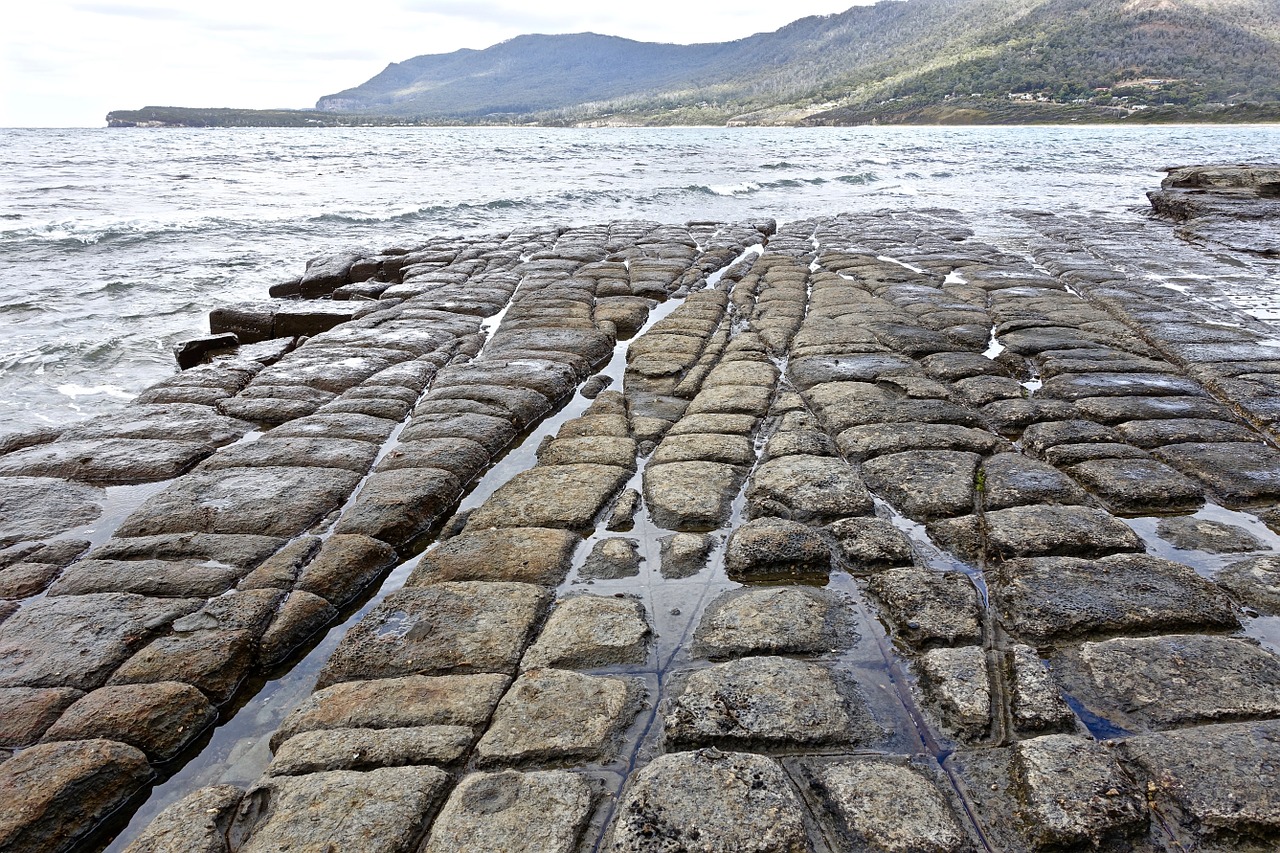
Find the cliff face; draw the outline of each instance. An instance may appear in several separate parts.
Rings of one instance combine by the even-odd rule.
[[[727,120],[738,118],[754,124],[817,115],[819,123],[850,123],[869,108],[906,101],[913,107],[972,96],[1094,106],[1125,111],[1170,103],[1190,108],[1203,103],[1280,100],[1280,5],[1274,0],[895,0],[830,16],[804,18],[780,30],[731,42],[684,45],[653,44],[591,34],[522,36],[484,50],[416,57],[390,66],[364,84],[319,99],[319,111],[471,120],[513,117],[587,122],[621,114],[649,121],[662,118]]]

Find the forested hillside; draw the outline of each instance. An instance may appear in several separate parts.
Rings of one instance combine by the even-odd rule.
[[[1038,121],[1231,120],[1280,118],[1280,0],[887,0],[834,15],[803,18],[775,32],[723,43],[683,45],[646,43],[595,34],[521,36],[490,48],[416,57],[390,66],[363,84],[319,99],[316,110],[330,123],[335,116],[359,116],[362,123],[717,124],[852,124],[872,122],[951,123]],[[132,122],[134,114],[112,114]]]

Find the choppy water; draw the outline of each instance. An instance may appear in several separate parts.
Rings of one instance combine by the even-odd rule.
[[[342,245],[403,246],[439,233],[490,232],[541,222],[584,224],[633,217],[669,222],[770,216],[785,221],[838,212],[942,206],[970,212],[982,231],[1017,230],[1009,210],[1051,210],[1132,228],[1145,214],[1144,192],[1158,185],[1161,166],[1200,162],[1271,161],[1280,149],[1280,126],[1136,128],[608,129],[436,129],[0,130],[0,434],[115,408],[148,384],[175,370],[170,348],[177,340],[207,331],[206,312],[218,304],[261,298],[269,284],[298,274],[307,258]]]

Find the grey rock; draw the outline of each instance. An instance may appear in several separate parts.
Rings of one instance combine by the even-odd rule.
[[[1185,565],[1143,554],[1121,554],[1098,559],[1059,557],[1012,560],[1001,565],[992,585],[994,602],[1011,633],[1038,644],[1070,637],[1097,634],[1152,632],[1176,630],[1232,630],[1239,625],[1232,602],[1214,585]]]
[[[780,766],[770,759],[755,755],[702,750],[661,756],[633,775],[624,791],[604,848],[612,853],[642,853],[659,849],[705,853],[810,853],[812,849],[806,837],[802,807]]]
[[[525,654],[521,662],[522,669],[553,667],[565,669],[589,669],[612,665],[643,662],[646,657],[651,634],[643,603],[637,599],[584,595],[567,597],[557,604],[534,645]]]
[[[858,462],[881,455],[912,450],[952,450],[973,452],[984,455],[1010,449],[1008,442],[985,430],[949,424],[915,423],[886,423],[852,427],[840,433],[837,438],[837,445],[846,459]]]
[[[78,483],[69,483],[55,478],[0,477],[0,547],[7,547],[15,543],[48,538],[96,520],[102,513],[106,493],[102,489]]]
[[[426,817],[445,796],[450,778],[444,771],[431,767],[378,768],[367,772],[337,771],[296,776],[270,777],[247,792],[230,835],[236,853],[264,853],[288,850],[297,853],[319,853],[326,850],[358,849],[370,853],[408,853],[423,836]]]
[[[1012,677],[1010,681],[1011,695],[1011,710],[1015,727],[1021,732],[1038,732],[1052,730],[1070,729],[1076,719],[1061,696],[1050,674],[1033,647],[1022,645],[1013,645],[1008,654]]]
[[[451,414],[435,413],[413,416],[407,427],[400,435],[400,441],[405,443],[446,439],[464,438],[476,442],[490,455],[498,453],[516,437],[517,429],[506,419],[487,415],[461,413]]]
[[[1232,840],[1250,836],[1264,838],[1280,829],[1280,807],[1274,783],[1276,763],[1280,758],[1280,726],[1272,721],[1207,726],[1128,738],[1117,747],[1140,782],[1145,776],[1158,806],[1174,806],[1186,825],[1190,824],[1201,836],[1220,837],[1228,846]]]
[[[1145,459],[1151,457],[1147,452],[1128,444],[1102,442],[1098,443],[1063,444],[1045,450],[1044,457],[1049,464],[1062,468],[1097,459]]]
[[[924,647],[938,644],[951,645],[979,640],[981,636],[981,616],[976,589],[967,577],[958,573],[942,573],[916,567],[904,567],[884,571],[872,576],[868,587],[881,602],[884,613],[892,622],[895,634],[913,646]]]
[[[469,481],[490,461],[490,454],[481,444],[468,438],[439,438],[426,440],[401,442],[397,444],[379,461],[376,471],[389,471],[404,468],[433,468],[447,471],[463,482]]]
[[[1280,556],[1261,556],[1235,563],[1223,569],[1216,578],[1217,583],[1228,590],[1242,602],[1261,613],[1273,615],[1280,614]]]
[[[881,853],[955,853],[973,848],[946,798],[924,773],[909,765],[877,760],[859,760],[824,765],[816,774],[823,800],[848,834],[869,851]]]
[[[234,586],[244,571],[231,566],[190,561],[176,562],[157,560],[123,561],[111,560],[83,560],[71,565],[48,591],[51,596],[117,592],[159,597],[213,597]],[[10,570],[6,570],[0,577],[4,578]]]
[[[609,465],[634,471],[636,464],[637,445],[634,439],[610,436],[585,436],[576,438],[556,439],[549,442],[538,454],[539,463],[543,465],[566,465],[582,463]]]
[[[325,687],[342,681],[421,674],[434,675],[514,671],[531,633],[546,611],[549,595],[542,589],[528,584],[455,582],[397,591],[388,596],[345,635],[319,675],[318,684]]]
[[[646,467],[643,478],[644,498],[654,523],[669,530],[696,532],[717,529],[727,522],[733,500],[737,495],[746,473],[742,468],[726,464],[707,462],[680,462]]]
[[[627,488],[620,494],[611,511],[610,516],[606,524],[606,529],[613,531],[624,531],[632,528],[634,517],[641,503],[641,494],[633,488]]]
[[[230,826],[244,793],[242,789],[233,785],[216,785],[196,790],[161,811],[126,849],[124,853],[230,853],[227,837]]]
[[[689,673],[663,712],[666,744],[675,748],[694,746],[792,747],[831,744],[867,743],[879,732],[859,698],[841,692],[831,672],[822,665],[781,657],[747,657]]]
[[[341,534],[357,534],[381,540],[397,547],[406,545],[440,519],[461,493],[462,485],[456,477],[445,470],[429,468],[416,468],[377,472],[366,478],[334,530]]]
[[[553,586],[563,581],[570,568],[574,551],[583,539],[572,531],[544,528],[503,527],[498,529],[470,531],[454,536],[426,553],[407,581],[407,586],[418,586],[447,581],[507,581]]]
[[[1114,424],[1128,421],[1163,418],[1224,420],[1232,417],[1229,409],[1203,396],[1132,396],[1128,397],[1093,397],[1078,399],[1074,404],[1083,416],[1101,423]]]
[[[422,765],[450,766],[457,763],[467,754],[474,737],[471,727],[462,726],[422,726],[409,728],[370,729],[365,728],[317,730],[299,733],[283,742],[265,772],[266,776],[293,776],[337,770],[369,770],[374,768]]]
[[[1138,447],[1151,449],[1173,444],[1203,442],[1252,442],[1257,440],[1257,435],[1245,427],[1230,421],[1210,419],[1173,419],[1144,420],[1122,423],[1115,427],[1116,432],[1126,441]]]
[[[675,533],[659,539],[660,551],[660,575],[667,580],[693,577],[705,568],[709,554],[717,540],[707,534]]]
[[[1188,443],[1167,446],[1155,451],[1154,455],[1186,474],[1198,480],[1225,500],[1233,504],[1247,504],[1280,499],[1280,452],[1259,443],[1226,442],[1222,443]]]
[[[188,470],[215,450],[212,445],[187,441],[109,438],[72,441],[58,441],[0,456],[0,477],[51,477],[107,485],[133,484],[168,480]]]
[[[1087,495],[1074,481],[1051,466],[1016,453],[1001,453],[986,459],[981,468],[983,508],[990,510],[1047,503],[1080,504],[1087,500]]]
[[[85,691],[100,686],[112,672],[152,636],[179,617],[195,611],[204,604],[204,600],[147,598],[129,594],[97,594],[48,598],[31,603],[0,626],[0,687],[71,687]]]
[[[6,804],[0,812],[0,849],[37,853],[56,853],[70,848],[120,807],[126,804],[153,776],[145,756],[132,746],[105,740],[84,741],[38,744],[0,764],[0,801]]]
[[[326,438],[279,438],[270,433],[256,441],[226,447],[204,461],[201,470],[220,470],[229,468],[276,467],[281,466],[300,467],[340,468],[363,474],[373,463],[378,447],[373,443],[348,439]]]
[[[320,596],[336,606],[344,604],[398,561],[396,553],[389,545],[366,536],[345,534],[335,534],[324,541],[318,553],[302,570],[296,582],[296,590]]]
[[[116,412],[96,416],[72,425],[62,431],[61,441],[101,440],[111,438],[171,440],[176,436],[185,441],[220,446],[237,440],[252,428],[251,424],[220,415],[203,405],[173,403],[162,405],[146,405],[132,404]]]
[[[258,646],[258,660],[265,665],[273,665],[285,659],[292,651],[335,619],[338,615],[337,609],[325,599],[308,592],[296,591],[289,593],[276,616],[261,636]]]
[[[909,517],[919,521],[971,513],[974,508],[976,474],[980,457],[973,452],[945,451],[912,451],[881,456],[863,463],[862,472],[869,487]]]
[[[798,522],[772,518],[751,520],[734,530],[727,543],[725,558],[726,570],[730,577],[742,581],[763,581],[787,578],[826,576],[830,571],[831,556],[828,546],[819,533],[807,526]]]
[[[1080,374],[1062,373],[1045,380],[1041,391],[1045,396],[1075,401],[1087,397],[1122,397],[1134,395],[1156,395],[1163,396],[1182,395],[1199,396],[1205,393],[1195,381],[1185,377],[1163,373],[1121,372],[1091,372]]]
[[[469,518],[466,530],[475,531],[491,528],[526,527],[543,527],[582,530],[592,529],[599,514],[630,477],[630,472],[623,468],[594,464],[537,466],[518,474],[499,488]]]
[[[460,783],[434,823],[423,853],[462,853],[508,849],[518,839],[520,849],[533,853],[573,853],[591,812],[594,798],[590,784],[581,776],[563,771],[542,771],[526,773],[504,772],[470,774]]]
[[[1086,420],[1072,419],[1047,421],[1033,424],[1027,427],[1023,433],[1022,440],[1024,448],[1033,454],[1043,457],[1050,448],[1064,444],[1119,443],[1121,440],[1118,433],[1111,429]]]
[[[643,691],[639,683],[632,679],[592,676],[557,669],[533,669],[522,673],[499,703],[489,728],[476,747],[477,759],[481,766],[538,763],[608,761],[613,757],[618,738],[639,709],[639,701]]]
[[[835,457],[838,452],[834,442],[825,433],[815,429],[775,433],[766,443],[762,458],[766,462],[789,456]]]
[[[713,659],[765,654],[823,654],[851,644],[856,638],[843,603],[831,592],[807,587],[788,586],[784,587],[733,590],[722,594],[709,604],[695,633],[695,651]]]
[[[123,537],[192,532],[244,534],[290,537],[300,532],[337,507],[359,481],[359,475],[349,471],[325,468],[253,468],[211,472],[197,472],[180,479],[161,492],[147,499],[140,508],[128,517],[116,533]]]
[[[981,647],[966,646],[957,648],[937,648],[924,653],[919,660],[920,672],[925,690],[940,710],[943,722],[950,729],[966,738],[977,739],[986,733],[992,722],[990,682],[985,652]]]
[[[1098,459],[1071,466],[1069,473],[1115,511],[1134,513],[1153,511],[1166,512],[1197,508],[1204,503],[1204,493],[1200,486],[1163,463],[1152,459]]]
[[[1280,659],[1245,640],[1214,636],[1184,634],[1139,638],[1120,638],[1085,644],[1055,658],[1055,669],[1066,689],[1100,715],[1135,728],[1142,726],[1168,727],[1251,717],[1280,714]]]
[[[493,674],[453,676],[421,676],[348,682],[317,690],[284,720],[270,738],[271,749],[278,751],[282,743],[303,732],[342,729],[393,729],[432,726],[464,726],[474,730],[486,724],[509,683],[508,676]]]
[[[1013,771],[1025,797],[1026,805],[1023,814],[1033,841],[1039,847],[1088,843],[1098,847],[1105,841],[1140,834],[1146,829],[1148,814],[1145,796],[1122,771],[1107,748],[1095,742],[1071,735],[1048,735],[1013,746]]]
[[[1191,517],[1161,518],[1156,527],[1157,534],[1178,549],[1195,550],[1218,554],[1237,553],[1265,550],[1266,546],[1246,530],[1235,525]]]
[[[48,728],[55,723],[64,710],[85,694],[81,691],[68,688],[41,688],[11,687],[0,689],[0,747],[20,748],[36,743]]]
[[[912,563],[912,546],[906,536],[889,521],[877,518],[848,518],[832,523],[829,528],[838,540],[844,561],[856,572],[873,571],[888,567]]]
[[[286,540],[273,536],[188,533],[182,534],[112,538],[88,554],[88,558],[103,560],[154,560],[177,561],[190,560],[213,561],[248,570],[259,565],[285,544]]]
[[[887,353],[853,353],[846,355],[823,355],[808,356],[792,360],[788,367],[787,376],[798,390],[805,391],[822,384],[851,381],[864,382],[874,381],[882,375],[916,370],[915,362],[904,356]],[[945,359],[947,356],[929,356],[928,359]],[[937,361],[938,367],[942,367],[943,361]],[[941,378],[954,378],[950,374]]]
[[[217,719],[217,712],[201,693],[191,686],[175,682],[161,682],[153,684],[103,687],[88,694],[70,706],[44,736],[44,741],[74,741],[98,738],[126,743],[143,751],[152,761],[163,762],[173,757]]]
[[[965,557],[975,558],[985,551],[990,555],[1005,559],[1027,556],[1101,556],[1111,553],[1144,550],[1142,540],[1127,525],[1104,511],[1090,507],[1063,507],[1050,505],[1006,509],[985,513],[985,543],[982,536],[982,530],[975,515],[929,523],[928,531],[935,540]]]
[[[792,455],[764,462],[752,474],[747,493],[750,516],[782,515],[796,521],[823,523],[849,516],[870,514],[873,504],[866,487],[854,469],[839,459],[811,456]]]
[[[696,434],[718,434],[732,436],[750,436],[754,431],[760,419],[753,415],[733,414],[692,414],[681,418],[671,427],[668,434],[672,436]]]

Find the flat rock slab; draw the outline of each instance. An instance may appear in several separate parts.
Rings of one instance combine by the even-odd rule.
[[[28,746],[38,741],[45,731],[56,722],[66,708],[85,694],[81,691],[68,688],[41,688],[12,687],[0,689],[0,747],[17,748]]]
[[[439,675],[484,672],[514,672],[529,637],[547,608],[549,596],[543,589],[528,584],[457,582],[395,591],[344,636],[318,678],[320,687],[344,681],[411,675]]]
[[[302,531],[340,505],[359,482],[361,476],[351,471],[326,468],[254,468],[191,473],[145,501],[119,528],[117,535],[124,537],[193,532],[260,535],[290,537]]]
[[[828,744],[865,742],[875,737],[877,729],[859,700],[839,689],[831,671],[821,665],[780,657],[748,657],[689,673],[663,714],[667,744],[674,747],[702,746],[790,748]]]
[[[340,438],[276,437],[274,433],[269,433],[263,439],[224,448],[207,459],[202,465],[203,470],[216,470],[245,467],[315,467],[344,469],[363,474],[371,467],[379,447],[371,442]]]
[[[1055,659],[1055,671],[1066,689],[1100,715],[1135,729],[1147,726],[1157,728],[1280,714],[1280,658],[1246,641],[1218,636],[1184,634],[1139,638],[1120,638],[1092,643],[1059,654]]]
[[[923,522],[936,518],[968,514],[974,511],[976,475],[981,457],[974,453],[959,451],[910,451],[879,456],[862,464],[862,473],[869,487],[908,517]]]
[[[789,455],[763,463],[753,472],[747,491],[750,517],[775,516],[810,523],[823,523],[850,516],[871,514],[873,505],[866,486],[853,468],[840,459],[806,455]]]
[[[337,533],[327,538],[316,555],[299,573],[295,586],[295,590],[319,596],[336,605],[342,605],[374,581],[385,571],[398,562],[398,557],[392,547],[381,541],[367,536]]]
[[[563,581],[570,568],[574,551],[582,540],[578,534],[565,529],[505,527],[497,529],[468,532],[446,540],[425,554],[406,582],[409,587],[449,581],[506,581],[554,586]]]
[[[1280,500],[1280,452],[1260,443],[1225,442],[1221,443],[1189,443],[1166,446],[1154,452],[1156,456],[1186,474],[1200,481],[1207,488],[1233,505]]]
[[[1220,837],[1229,844],[1233,838],[1255,836],[1273,838],[1280,829],[1280,796],[1276,784],[1276,768],[1280,763],[1280,723],[1268,721],[1207,726],[1129,738],[1119,743],[1119,751],[1140,781],[1144,776],[1151,784],[1156,802],[1162,806],[1174,806],[1186,826],[1202,837]]]
[[[186,441],[114,438],[76,441],[59,441],[13,452],[0,458],[0,477],[54,477],[100,484],[127,484],[163,481],[182,474],[214,451],[213,445]]]
[[[56,853],[69,849],[82,837],[131,799],[153,776],[144,754],[131,746],[106,740],[39,744],[0,764],[0,801],[6,805],[0,811],[0,849],[37,853]]]
[[[1157,525],[1157,534],[1178,549],[1187,550],[1197,550],[1218,554],[1239,553],[1266,550],[1266,545],[1243,528],[1226,523],[1192,517],[1162,518]]]
[[[636,464],[637,445],[634,439],[625,437],[603,436],[588,436],[576,438],[558,439],[549,442],[541,451],[538,456],[540,463],[546,465],[559,465],[587,463],[609,465],[634,471]]]
[[[986,537],[976,516],[939,520],[929,524],[928,531],[939,543],[965,557],[973,559],[983,554],[1005,559],[1028,556],[1101,556],[1113,553],[1145,550],[1141,538],[1123,522],[1103,510],[1078,506],[1032,506],[987,512],[984,516]]]
[[[869,588],[882,604],[883,610],[894,626],[894,634],[913,646],[951,645],[976,641],[981,638],[981,614],[976,588],[967,577],[959,573],[943,573],[915,567],[903,567],[878,573],[869,580]]]
[[[613,580],[639,576],[640,566],[644,559],[639,553],[639,541],[630,538],[612,537],[597,541],[580,569],[578,575],[579,580]]]
[[[714,659],[759,655],[794,654],[822,654],[850,645],[856,638],[844,602],[830,591],[800,586],[734,590],[722,594],[709,604],[695,633],[695,652]]]
[[[240,853],[275,853],[286,850],[296,853],[322,853],[334,850],[359,850],[371,853],[403,853],[413,849],[424,833],[427,816],[445,796],[450,778],[444,771],[431,767],[378,768],[367,772],[337,771],[293,777],[270,777],[247,793],[231,832],[232,838],[246,839],[234,847]]]
[[[1257,434],[1242,425],[1230,421],[1192,418],[1184,419],[1173,418],[1169,419],[1143,420],[1118,424],[1114,429],[1124,440],[1135,446],[1146,449],[1158,448],[1173,444],[1194,443],[1257,442]]]
[[[908,764],[873,759],[826,764],[815,770],[813,775],[825,804],[849,838],[858,848],[879,853],[955,853],[972,850],[973,845],[958,819],[947,797],[927,773]]]
[[[1199,485],[1160,461],[1153,459],[1096,459],[1071,466],[1068,470],[1071,475],[1116,512],[1139,513],[1150,511],[1171,512],[1198,508],[1204,501],[1204,492]]]
[[[191,686],[174,681],[143,685],[111,686],[98,689],[76,701],[45,734],[44,741],[75,741],[99,738],[126,743],[143,751],[152,761],[161,762],[171,758],[217,719],[217,712],[201,693]]]
[[[643,662],[646,658],[651,634],[643,603],[638,599],[585,595],[576,595],[564,599],[557,604],[535,643],[526,653],[520,664],[523,669],[554,667],[565,669],[588,669],[612,665]]]
[[[342,729],[388,729],[433,726],[465,726],[473,729],[485,725],[509,683],[508,676],[493,674],[451,676],[421,676],[348,682],[317,690],[289,715],[271,737],[272,749],[301,732]]]
[[[1085,503],[1087,495],[1076,482],[1052,466],[1017,453],[1001,453],[987,459],[981,466],[982,501],[985,509],[992,510],[1048,503],[1073,505]]]
[[[1040,392],[1048,396],[1072,401],[1087,397],[1097,397],[1143,395],[1167,396],[1172,395],[1204,395],[1203,389],[1191,379],[1165,373],[1144,373],[1091,372],[1081,374],[1061,373],[1045,381]]]
[[[633,775],[621,799],[604,849],[615,853],[649,853],[656,850],[693,851],[700,853],[809,853],[812,849],[805,834],[804,811],[781,767],[771,759],[756,755],[705,750],[663,755]]]
[[[826,577],[830,570],[831,556],[829,548],[821,536],[812,528],[799,522],[775,518],[762,518],[752,520],[735,529],[728,539],[725,557],[725,566],[729,577],[740,582],[765,581],[787,578]]]
[[[1280,556],[1263,556],[1233,564],[1223,569],[1216,578],[1217,583],[1228,590],[1244,603],[1264,614],[1280,614]]]
[[[992,723],[990,680],[985,651],[979,646],[966,646],[957,648],[937,648],[925,652],[918,661],[924,689],[939,711],[944,725],[955,733],[974,739],[983,737]]]
[[[408,728],[372,729],[364,728],[318,730],[300,733],[283,742],[266,771],[266,775],[300,775],[337,770],[366,770],[382,767],[425,765],[449,766],[458,763],[469,750],[474,737],[472,729],[466,726],[421,726]]]
[[[462,780],[434,822],[423,853],[468,853],[511,849],[517,838],[519,849],[528,853],[573,853],[591,813],[595,797],[589,783],[584,777],[564,771],[540,771],[525,773],[505,771],[496,773],[475,773]]]
[[[415,468],[377,472],[367,477],[335,528],[338,533],[370,536],[398,546],[404,545],[423,532],[443,516],[462,491],[462,483],[452,474],[442,469],[428,468]]]
[[[285,539],[272,536],[193,533],[146,536],[113,538],[89,553],[87,558],[105,560],[159,560],[174,561],[191,560],[210,561],[252,570],[287,543]]]
[[[1143,554],[1123,554],[1097,559],[1054,557],[1013,560],[1002,564],[992,585],[994,602],[1011,634],[1039,645],[1064,638],[1097,634],[1159,632],[1174,630],[1232,630],[1239,626],[1234,605],[1218,588],[1185,565]]]
[[[102,513],[106,493],[102,489],[80,483],[71,483],[54,478],[14,477],[0,477],[0,547],[7,547],[18,542],[44,539],[96,520]]]
[[[498,453],[516,437],[517,430],[507,419],[481,414],[457,413],[432,413],[412,416],[408,426],[399,436],[401,442],[416,442],[443,439],[468,439],[476,442],[490,455]]]
[[[126,853],[229,853],[227,833],[244,794],[243,789],[233,785],[215,785],[196,790],[166,808],[157,815],[126,849]]]
[[[718,529],[728,521],[732,503],[746,475],[745,469],[727,464],[708,462],[680,462],[646,467],[643,478],[644,498],[650,514],[655,524],[670,530],[694,532]]]
[[[633,679],[592,676],[557,669],[534,669],[521,675],[500,702],[488,730],[478,743],[476,750],[478,761],[484,766],[519,764],[600,761],[611,760],[619,735],[638,711],[642,687]]]
[[[859,462],[881,455],[916,450],[951,450],[972,452],[984,455],[1011,449],[1011,445],[1005,440],[985,430],[949,424],[899,423],[886,423],[852,427],[840,433],[837,438],[837,445],[846,459]]]
[[[112,672],[151,637],[176,619],[200,608],[205,601],[193,599],[157,599],[128,594],[98,594],[47,598],[32,603],[0,625],[0,687],[71,687],[81,690],[89,690],[102,685]]]
[[[157,560],[123,561],[108,560],[83,560],[72,564],[49,590],[51,596],[117,592],[160,597],[213,597],[234,586],[245,572],[234,567],[210,562],[176,562]]]
[[[587,530],[593,528],[597,516],[631,476],[628,470],[612,465],[576,464],[538,466],[518,474],[495,491],[470,517],[467,524],[468,532],[490,528],[535,527]]]
[[[856,572],[874,571],[893,566],[908,565],[912,563],[913,550],[909,539],[890,521],[878,518],[847,518],[834,523],[828,527],[839,543],[841,556],[850,569]]]
[[[1012,750],[1014,775],[1025,797],[1026,807],[1023,815],[1029,826],[1029,834],[1038,847],[1092,843],[1096,845],[1108,840],[1141,834],[1145,831],[1148,819],[1146,796],[1122,771],[1109,750],[1096,742],[1072,735],[1049,735],[1016,744]]]
[[[62,431],[60,438],[65,441],[100,440],[109,438],[169,440],[178,435],[185,441],[221,446],[237,440],[252,428],[251,424],[218,414],[206,405],[173,403],[160,405],[128,405],[119,411],[96,416],[71,425]]]

